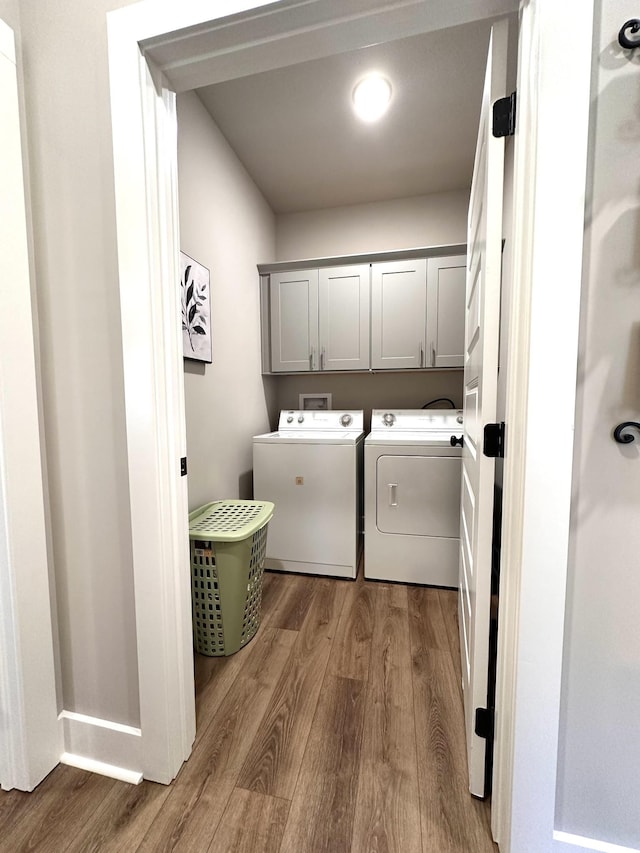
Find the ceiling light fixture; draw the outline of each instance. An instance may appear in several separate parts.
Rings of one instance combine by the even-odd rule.
[[[359,118],[367,122],[373,122],[380,118],[386,111],[389,105],[391,97],[391,85],[387,79],[376,73],[371,73],[358,82],[353,91],[353,99],[354,109]]]

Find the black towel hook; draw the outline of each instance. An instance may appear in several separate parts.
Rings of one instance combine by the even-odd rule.
[[[628,432],[629,429],[637,429],[640,433],[640,422],[627,421],[620,424],[615,428],[613,435],[615,441],[619,443],[626,444],[636,441],[634,435]]]
[[[640,46],[640,19],[637,18],[626,21],[621,28],[618,35],[618,41],[621,47],[632,50]],[[635,39],[629,38],[629,34],[635,35]]]

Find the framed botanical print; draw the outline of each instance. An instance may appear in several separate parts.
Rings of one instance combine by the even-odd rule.
[[[180,251],[180,262],[181,278],[180,282],[183,346],[183,357],[211,363],[212,361],[211,311],[210,302],[210,271],[198,262],[184,253]]]

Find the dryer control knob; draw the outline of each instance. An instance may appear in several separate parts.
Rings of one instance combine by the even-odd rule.
[[[340,423],[343,427],[347,427],[350,426],[353,420],[352,416],[349,414],[345,414],[340,417]]]
[[[396,419],[394,414],[392,413],[385,413],[383,416],[383,421],[385,425],[385,426],[392,427]]]
[[[303,423],[304,421],[304,417],[303,415],[299,415],[297,421],[298,419],[298,423]]]
[[[292,423],[293,421],[293,416],[289,415],[287,418],[287,423]]]
[[[459,413],[457,416],[456,420],[458,424],[463,424],[463,417],[462,413]]]

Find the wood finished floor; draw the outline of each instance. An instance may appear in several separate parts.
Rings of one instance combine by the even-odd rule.
[[[147,782],[132,786],[65,766],[58,766],[32,794],[0,791],[0,852],[45,851],[49,853],[103,851],[186,851],[218,853],[493,853],[499,849],[491,841],[488,804],[472,799],[467,790],[455,592],[422,587],[267,573],[264,584],[262,627],[254,640],[242,651],[228,658],[196,657],[197,737],[192,755],[170,787]]]

